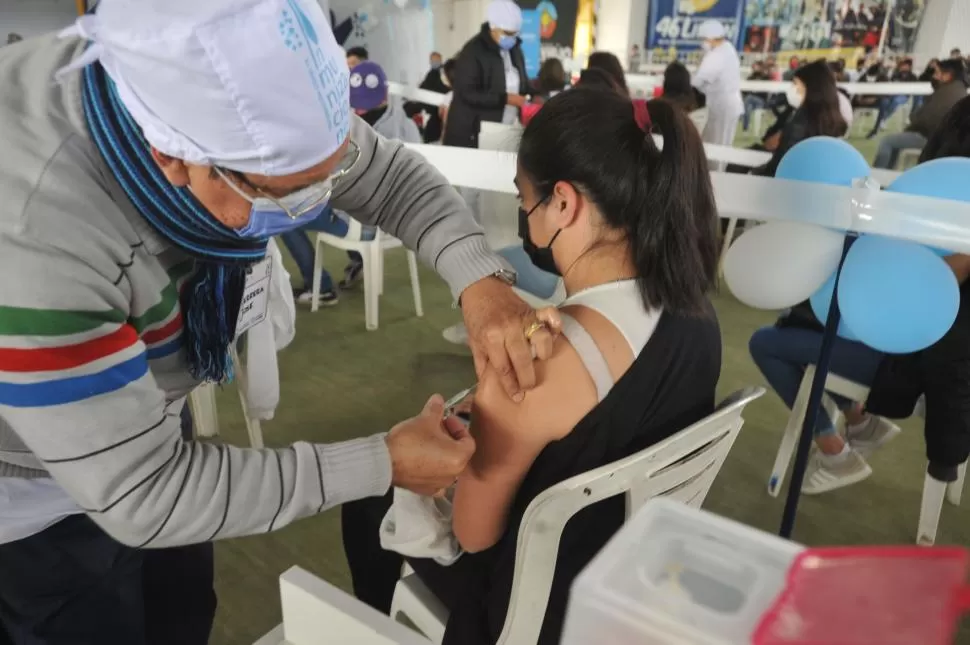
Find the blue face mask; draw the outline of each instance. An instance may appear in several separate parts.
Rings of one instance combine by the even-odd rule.
[[[516,45],[517,37],[513,36],[504,35],[499,38],[498,44],[500,48],[507,51],[512,49]]]
[[[327,211],[329,199],[314,206],[294,218],[285,210],[271,201],[260,198],[253,203],[248,224],[242,229],[236,231],[240,237],[251,239],[264,239],[292,231],[308,224]]]
[[[431,69],[433,70],[437,70],[441,67],[442,63],[440,62],[432,62],[431,65]]]
[[[359,147],[352,141],[348,152],[333,174],[327,179],[282,197],[276,198],[264,195],[252,197],[240,188],[235,181],[219,168],[215,169],[220,178],[233,190],[251,204],[250,218],[246,226],[236,231],[238,237],[250,239],[264,239],[291,231],[302,227],[313,221],[327,210],[334,185],[353,167],[360,155]]]

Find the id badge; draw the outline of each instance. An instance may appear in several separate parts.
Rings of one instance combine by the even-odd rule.
[[[237,339],[242,334],[265,319],[267,314],[272,265],[271,258],[267,258],[248,268],[246,278],[244,293],[237,321],[236,335]]]

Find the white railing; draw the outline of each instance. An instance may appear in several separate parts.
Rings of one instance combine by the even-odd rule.
[[[873,186],[850,188],[748,175],[711,172],[720,217],[759,220],[793,220],[838,229],[912,240],[930,246],[970,255],[970,203],[906,195],[878,190],[879,176],[888,178],[895,175],[872,172]],[[429,160],[453,185],[512,194],[517,192],[512,180],[516,171],[516,157],[514,153],[423,144],[408,144]]]

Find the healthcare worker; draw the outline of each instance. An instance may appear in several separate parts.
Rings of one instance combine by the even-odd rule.
[[[693,86],[706,97],[706,105],[708,109],[708,118],[702,133],[702,138],[705,143],[732,146],[739,121],[744,112],[744,107],[740,88],[741,76],[739,55],[735,48],[727,39],[724,25],[716,20],[707,20],[699,26],[698,33],[703,40],[702,46],[705,51],[701,64],[692,79]],[[711,165],[712,170],[723,170],[723,164],[719,162]]]
[[[332,205],[399,238],[439,272],[461,304],[479,370],[491,363],[516,401],[535,383],[532,354],[549,355],[552,336],[536,329],[536,314],[511,292],[508,266],[488,249],[481,231],[450,184],[418,154],[380,137],[349,109],[349,70],[317,0],[101,0],[94,15],[83,16],[67,33],[30,40],[0,49],[0,275],[0,627],[0,643],[19,645],[200,645],[207,642],[215,607],[211,540],[264,533],[353,499],[385,494],[392,484],[429,494],[453,482],[474,450],[472,438],[444,422],[441,397],[432,397],[422,413],[382,435],[324,446],[302,442],[280,449],[248,449],[182,440],[179,419],[185,396],[203,380],[220,381],[229,376],[229,345],[238,327],[266,308],[265,294],[246,282],[247,268],[263,259],[268,238],[301,226]]]

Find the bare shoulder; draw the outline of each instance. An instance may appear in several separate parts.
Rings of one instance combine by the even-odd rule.
[[[490,369],[482,376],[475,398],[475,409],[472,427],[493,435],[485,440],[496,439],[498,435],[529,443],[538,442],[543,445],[566,435],[598,403],[596,388],[576,351],[563,336],[556,341],[553,357],[536,363],[537,387],[525,394],[524,400],[518,403],[509,398],[502,387],[497,373]]]

